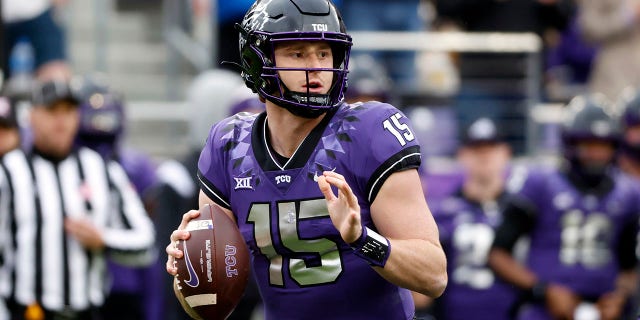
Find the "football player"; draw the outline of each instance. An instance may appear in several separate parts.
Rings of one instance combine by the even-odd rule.
[[[125,131],[125,101],[118,93],[111,89],[105,81],[96,75],[84,77],[81,82],[80,123],[77,136],[78,144],[92,149],[108,160],[114,160],[121,164],[135,189],[140,196],[148,212],[153,208],[152,190],[156,180],[155,166],[150,157],[136,150],[123,147],[122,142]],[[102,315],[106,319],[158,319],[163,313],[163,304],[159,295],[161,291],[159,283],[162,268],[157,266],[162,262],[156,260],[151,265],[138,267],[124,266],[108,259],[107,264],[111,282],[110,290],[104,305],[100,310]]]
[[[242,74],[246,84],[266,101],[266,112],[258,115],[238,114],[214,125],[200,156],[198,171],[201,191],[200,205],[211,203],[222,207],[236,222],[252,253],[253,270],[264,302],[266,319],[413,319],[415,310],[409,289],[437,298],[442,293],[447,283],[445,254],[440,246],[437,227],[424,198],[417,170],[420,164],[420,149],[407,118],[393,106],[381,103],[347,104],[342,102],[345,89],[351,39],[334,4],[327,0],[258,0],[247,13],[239,27]],[[175,276],[174,259],[183,257],[174,244],[189,237],[185,227],[199,212],[194,210],[185,214],[178,230],[173,232],[168,247],[167,271]]]
[[[502,220],[502,209],[507,199],[505,187],[511,158],[510,146],[503,140],[495,123],[487,118],[480,118],[473,122],[464,132],[462,144],[458,149],[457,158],[463,172],[464,180],[455,193],[447,197],[433,210],[440,232],[440,236],[448,261],[449,285],[443,296],[435,301],[434,311],[437,319],[489,319],[493,320],[510,319],[510,309],[515,301],[518,293],[512,286],[494,275],[487,263],[488,253],[494,238],[494,231]]]
[[[138,193],[145,200],[145,195],[156,182],[155,165],[149,156],[139,151],[124,147],[123,142],[125,135],[126,116],[125,111],[125,101],[119,93],[109,87],[108,83],[98,76],[86,76],[81,80],[82,86],[80,90],[81,99],[80,109],[80,125],[76,140],[78,144],[92,149],[100,154],[103,158],[117,161],[122,165]],[[145,203],[148,210],[150,205]]]
[[[528,292],[528,301],[520,308],[519,319],[600,319],[620,319],[628,299],[636,288],[636,247],[638,228],[638,214],[640,210],[639,191],[633,179],[612,168],[619,137],[619,125],[605,110],[606,104],[597,96],[578,96],[568,104],[570,115],[563,126],[562,134],[565,163],[559,170],[515,170],[508,188],[516,194],[505,207],[503,223],[498,227],[488,263],[507,281]],[[524,235],[530,236],[530,248],[524,264],[513,258],[512,249],[517,239]]]

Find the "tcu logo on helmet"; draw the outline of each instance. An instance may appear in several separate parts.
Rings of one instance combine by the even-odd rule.
[[[314,31],[324,31],[324,32],[328,31],[328,25],[326,24],[311,24],[311,27],[312,25]]]

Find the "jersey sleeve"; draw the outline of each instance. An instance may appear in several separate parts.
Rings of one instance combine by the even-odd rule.
[[[227,166],[227,159],[225,150],[229,150],[233,141],[230,137],[233,130],[232,125],[226,119],[219,122],[212,127],[200,155],[198,162],[197,176],[200,189],[214,202],[224,208],[231,209],[229,197],[230,197],[230,190]]]
[[[415,136],[409,119],[399,110],[388,104],[373,102],[358,107],[363,109],[355,115],[360,119],[357,123],[357,134],[355,138],[356,152],[352,154],[350,166],[354,169],[359,185],[369,203],[373,203],[380,189],[388,177],[395,172],[420,167],[421,161],[420,146]]]

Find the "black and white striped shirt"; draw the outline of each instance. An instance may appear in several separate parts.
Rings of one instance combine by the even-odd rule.
[[[60,162],[50,161],[37,154],[26,154],[18,149],[4,156],[0,172],[0,249],[3,254],[3,265],[0,269],[0,295],[25,307],[36,301],[46,310],[83,310],[103,304],[105,293],[105,253],[127,259],[130,265],[148,260],[154,241],[154,230],[140,200],[121,166],[115,162],[106,162],[92,150],[81,148]],[[89,218],[102,234],[106,247],[105,251],[95,252],[86,249],[64,230],[64,217]]]

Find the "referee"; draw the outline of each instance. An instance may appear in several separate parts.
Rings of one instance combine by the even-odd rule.
[[[115,260],[130,264],[149,264],[154,240],[153,226],[122,168],[116,162],[106,162],[96,153],[88,149],[74,147],[74,140],[79,124],[78,102],[68,82],[49,82],[35,85],[32,95],[31,125],[33,132],[33,149],[27,152],[13,151],[4,156],[0,168],[0,229],[0,246],[3,250],[3,265],[0,269],[0,295],[5,298],[13,320],[22,319],[66,319],[96,319],[96,310],[103,304],[105,290],[105,255],[110,255]]]

